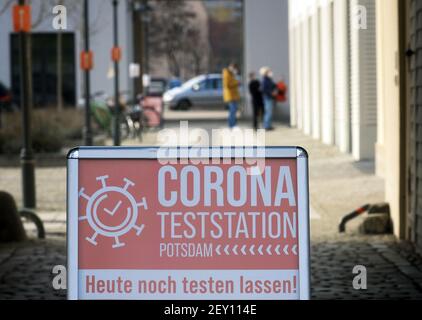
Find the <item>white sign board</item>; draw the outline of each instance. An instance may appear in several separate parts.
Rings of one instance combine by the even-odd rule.
[[[70,151],[68,160],[68,298],[73,299],[228,299],[232,300],[283,299],[309,299],[309,222],[307,153],[301,148],[292,147],[262,148],[141,148],[83,147]]]
[[[151,82],[151,78],[150,75],[146,74],[143,74],[142,80],[143,82],[143,86],[145,87],[149,87]]]
[[[140,65],[136,63],[130,63],[129,68],[129,77],[132,78],[136,78],[140,77]]]

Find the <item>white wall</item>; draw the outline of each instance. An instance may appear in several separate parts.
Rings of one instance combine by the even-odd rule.
[[[90,10],[95,17],[94,19],[99,19],[98,27],[92,37],[91,46],[94,53],[94,68],[91,73],[91,82],[92,92],[103,90],[109,94],[114,96],[114,80],[107,78],[107,74],[110,68],[113,68],[113,64],[110,51],[113,44],[113,13],[111,1],[98,0],[90,1]],[[127,11],[126,1],[119,1],[118,13],[119,25],[119,45],[122,50],[122,59],[120,62],[120,90],[125,91],[131,89],[131,82],[129,82],[128,72],[129,60],[132,56],[132,47],[129,45],[132,40],[127,38],[131,33],[128,23],[131,19],[130,13]],[[101,8],[101,11],[96,10],[96,8]],[[83,84],[81,80],[81,86]]]
[[[302,26],[301,30],[302,34],[301,40],[302,42],[302,48],[301,52],[302,58],[302,70],[303,92],[303,128],[305,134],[310,135],[311,133],[311,124],[312,126],[311,117],[312,113],[311,104],[311,90],[312,86],[311,79],[312,72],[311,67],[311,52],[310,29],[310,20],[308,16],[301,22]]]
[[[377,34],[377,74],[378,87],[377,89],[378,115],[378,129],[376,161],[377,174],[383,176],[385,180],[385,200],[389,203],[392,217],[395,235],[403,238],[405,227],[401,218],[406,216],[406,212],[401,212],[401,203],[406,200],[401,196],[400,187],[401,180],[400,173],[401,160],[400,136],[401,132],[400,123],[400,90],[399,85],[400,67],[396,60],[399,50],[399,7],[398,0],[376,0]]]
[[[349,75],[349,44],[348,13],[348,0],[336,0],[334,3],[334,51],[334,94],[335,116],[335,142],[336,144],[342,152],[350,152],[350,111],[349,90],[350,86]]]
[[[294,86],[294,90],[296,91],[296,105],[295,107],[297,115],[297,126],[299,129],[303,129],[304,118],[303,113],[304,115],[303,108],[303,89],[302,85],[303,81],[303,71],[302,73],[303,65],[303,59],[302,50],[303,52],[302,44],[303,46],[302,37],[302,24],[297,24],[294,29],[295,55],[295,65],[296,63],[295,70],[296,74],[295,75],[295,83],[290,87]]]
[[[297,126],[297,109],[296,109],[298,98],[298,93],[297,86],[293,84],[295,84],[297,80],[296,70],[297,66],[297,59],[295,53],[296,40],[295,35],[295,30],[291,22],[291,7],[292,6],[288,5],[289,23],[288,27],[289,33],[289,74],[290,74],[289,78],[291,84],[289,89],[290,93],[289,95],[290,105],[290,126]]]
[[[295,124],[298,128],[327,144],[337,146],[343,152],[351,152],[356,160],[373,159],[376,138],[377,116],[376,87],[375,0],[289,0],[289,23],[290,41],[293,45],[294,63],[290,71],[294,73],[293,91],[295,96],[293,109],[297,118]],[[358,5],[366,6],[368,15],[367,29],[353,29],[350,23],[354,17],[351,12]]]
[[[312,137],[316,139],[321,139],[321,84],[320,55],[320,17],[318,8],[313,8],[312,12],[311,21],[311,51],[310,49],[311,61],[312,85],[312,116]]]
[[[321,8],[320,31],[321,29],[320,38],[321,44],[320,48],[321,74],[321,102],[322,106],[321,113],[321,130],[322,142],[329,145],[334,144],[334,88],[333,49],[333,22],[332,5],[331,1],[325,1]]]
[[[352,144],[352,154],[356,160],[370,159],[374,159],[377,128],[377,87],[376,74],[377,70],[376,51],[376,37],[375,0],[351,0],[349,3],[351,7],[349,11],[352,15],[352,7],[358,5],[364,5],[367,9],[367,29],[350,28],[351,38],[350,56],[351,62],[351,96],[350,94],[351,110]]]
[[[245,65],[244,69],[245,81],[247,85],[247,75],[252,71],[258,72],[260,67],[265,66],[269,66],[274,72],[275,81],[283,76],[289,88],[289,49],[288,26],[288,0],[244,0],[244,47]],[[275,111],[275,117],[288,120],[290,112],[289,102],[277,107]],[[246,116],[250,116],[252,111],[248,96],[248,101],[246,109]],[[288,96],[291,96],[289,90]]]
[[[97,0],[90,0],[91,40],[91,49],[94,53],[94,68],[91,73],[91,92],[100,91],[104,91],[113,96],[113,79],[107,79],[107,70],[112,66],[110,55],[110,50],[113,44],[112,31],[112,8],[111,1]],[[127,16],[128,12],[126,1],[119,1],[119,40],[123,53],[120,65],[120,88],[122,91],[130,89],[130,83],[128,77],[128,73],[129,57],[131,57],[130,39],[128,37],[130,27]],[[12,29],[11,8],[0,16],[0,56],[3,60],[0,64],[0,80],[6,85],[10,87],[11,78],[10,73],[10,36]],[[75,31],[75,55],[76,61],[75,65],[76,79],[76,99],[80,98],[83,94],[83,75],[79,68],[79,54],[83,47],[83,40],[80,35],[81,25],[81,13],[68,11],[68,28],[66,31]],[[54,16],[52,13],[47,15],[41,24],[31,31],[35,32],[56,32],[52,26],[52,20]],[[32,19],[34,20],[37,15],[40,8],[40,4],[42,0],[32,0]],[[52,12],[52,8],[47,8],[48,12]]]

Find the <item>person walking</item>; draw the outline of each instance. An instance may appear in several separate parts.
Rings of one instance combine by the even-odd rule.
[[[262,77],[261,85],[261,89],[263,97],[264,103],[264,117],[263,126],[265,130],[270,131],[275,129],[272,126],[272,119],[273,111],[275,103],[275,98],[278,92],[277,87],[275,83],[272,78],[273,75],[271,69],[267,67],[263,67],[259,70]]]
[[[237,117],[236,119],[238,106],[240,99],[239,88],[239,83],[236,77],[238,72],[238,68],[235,63],[231,63],[228,67],[223,69],[223,98],[225,103],[227,103],[229,110],[228,122],[229,128],[235,127],[237,123]]]
[[[261,85],[254,72],[249,73],[249,86],[248,86],[251,97],[253,109],[253,126],[254,130],[257,130],[258,126],[258,119],[263,113],[264,108],[264,104],[261,89],[260,90]]]

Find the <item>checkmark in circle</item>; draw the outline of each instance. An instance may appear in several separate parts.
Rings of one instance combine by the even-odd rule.
[[[111,216],[115,216],[114,215],[122,203],[121,199],[116,205],[113,210],[110,211],[110,210],[106,208],[103,210]]]

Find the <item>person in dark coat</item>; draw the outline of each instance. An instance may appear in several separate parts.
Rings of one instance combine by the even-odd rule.
[[[268,131],[273,130],[272,123],[273,110],[275,105],[275,98],[278,92],[277,87],[275,83],[272,78],[273,76],[271,69],[267,67],[260,68],[260,73],[262,77],[261,86],[261,91],[263,96],[264,104],[264,119],[263,123],[264,129]]]
[[[249,92],[251,96],[251,100],[253,108],[253,127],[256,131],[258,127],[258,118],[262,116],[264,108],[264,104],[262,94],[260,89],[261,85],[254,72],[249,73]]]

